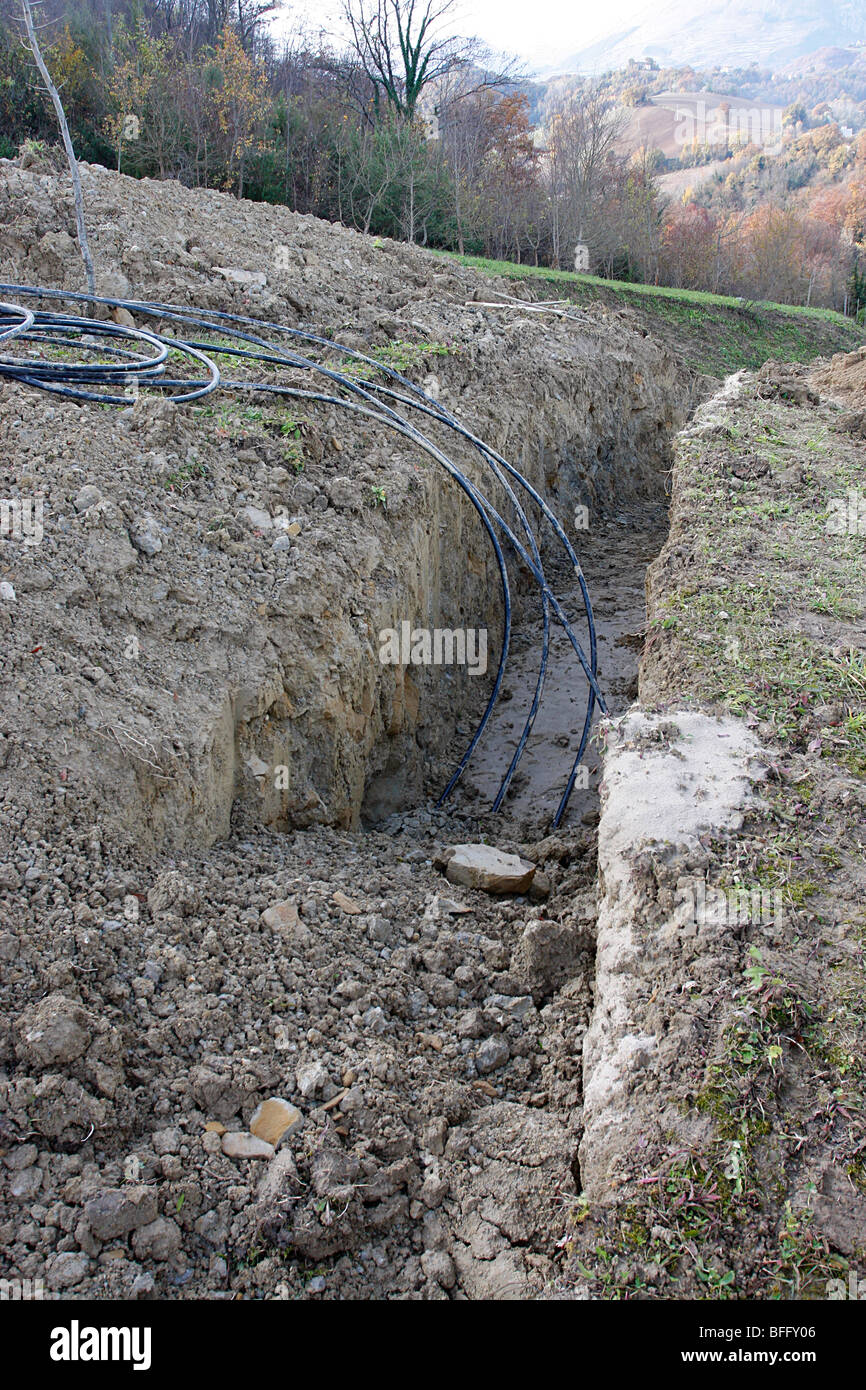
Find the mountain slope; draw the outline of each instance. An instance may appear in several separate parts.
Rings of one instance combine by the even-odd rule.
[[[866,10],[855,0],[829,0],[816,6],[812,0],[728,0],[709,10],[686,9],[680,0],[669,0],[665,5],[650,5],[636,23],[613,33],[576,53],[559,66],[561,71],[592,71],[625,66],[630,58],[654,57],[661,65],[690,65],[701,67],[721,62],[731,66],[746,66],[753,62],[768,66],[780,66],[821,47],[842,46],[866,39]]]

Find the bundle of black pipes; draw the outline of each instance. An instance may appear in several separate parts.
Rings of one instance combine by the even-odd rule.
[[[258,319],[213,311],[193,311],[153,301],[142,302],[91,296],[38,287],[0,283],[0,293],[16,298],[0,304],[0,376],[67,398],[126,407],[136,398],[121,392],[124,385],[167,392],[175,402],[191,402],[217,391],[261,392],[335,406],[363,416],[403,435],[434,459],[460,487],[478,515],[495,553],[503,594],[503,640],[494,685],[479,724],[438,801],[441,806],[457,784],[489,722],[499,696],[510,646],[512,609],[508,572],[498,531],[535,579],[540,593],[543,627],[541,658],[534,694],[518,743],[491,808],[498,812],[526,745],[540,705],[548,665],[551,612],[566,634],[587,680],[587,706],[578,748],[552,824],[558,827],[569,802],[588,741],[595,708],[607,712],[597,679],[597,641],[589,595],[579,560],[561,524],[531,483],[499,454],[470,431],[440,403],[403,376],[369,356],[306,331]],[[589,637],[588,659],[545,576],[535,533],[512,483],[529,496],[562,545],[579,586]],[[524,545],[490,500],[432,440],[411,423],[397,407],[424,414],[457,434],[474,448],[506,496],[526,541]],[[243,379],[226,380],[213,357],[215,353],[245,362],[288,368],[321,376],[342,394],[303,389],[292,385]],[[173,336],[90,317],[41,307],[46,300],[126,310],[129,314],[219,335],[220,343]],[[369,375],[362,381],[309,356],[282,348],[264,334],[283,336],[319,352],[334,353],[364,365]],[[83,359],[71,362],[32,352],[16,355],[15,349],[27,343],[83,351]],[[171,355],[195,365],[198,377],[173,377],[165,373]]]

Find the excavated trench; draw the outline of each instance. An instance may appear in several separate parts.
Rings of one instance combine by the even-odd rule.
[[[602,751],[596,738],[591,741],[568,811],[555,834],[550,831],[586,708],[586,683],[561,628],[553,627],[548,673],[541,708],[502,812],[492,816],[489,808],[518,740],[536,684],[540,646],[538,597],[527,584],[518,589],[511,655],[497,710],[452,799],[439,810],[433,801],[451,767],[447,757],[427,762],[427,797],[411,796],[403,769],[386,768],[366,794],[362,825],[374,801],[375,810],[359,839],[398,836],[397,855],[408,841],[418,858],[431,854],[431,845],[480,840],[535,857],[546,881],[542,895],[500,901],[492,915],[511,946],[509,970],[497,980],[504,996],[525,990],[539,1023],[537,1045],[549,1057],[547,1091],[505,1092],[506,1104],[497,1115],[502,1089],[489,1089],[495,1121],[518,1148],[528,1148],[540,1178],[527,1186],[521,1162],[494,1145],[501,1194],[496,1197],[482,1179],[448,1178],[462,1202],[461,1216],[452,1220],[446,1244],[456,1272],[449,1293],[472,1298],[557,1297],[550,1236],[582,1189],[579,1147],[582,1139],[581,1052],[594,1010],[597,837]],[[593,604],[599,652],[599,677],[611,716],[623,713],[637,698],[640,655],[645,634],[646,570],[662,549],[667,533],[666,472],[658,467],[646,495],[596,516],[576,541]],[[440,726],[437,747],[463,748],[484,701],[464,686],[463,699],[435,705]],[[569,612],[580,612],[580,592],[555,558],[548,567]],[[466,1210],[483,1212],[482,1228],[498,1233],[488,1249]],[[507,1113],[520,1101],[537,1132],[528,1135],[524,1118]],[[527,1206],[527,1221],[515,1222],[512,1206],[518,1200]],[[423,700],[417,717],[420,740],[425,743]],[[443,1236],[437,1225],[431,1242],[435,1256]],[[449,673],[437,671],[432,679],[447,682]],[[586,624],[579,624],[580,640],[587,642]]]
[[[386,619],[395,633],[404,625],[403,666],[383,671],[384,686],[394,683],[382,736],[370,751],[356,823],[369,830],[411,814],[422,802],[437,802],[484,711],[499,660],[503,630],[501,592],[486,538],[457,490],[439,482],[431,506],[431,541],[439,533],[439,545],[419,556]],[[645,617],[645,573],[664,543],[667,525],[665,445],[655,439],[651,464],[623,464],[626,486],[619,487],[616,449],[598,444],[593,463],[598,472],[591,482],[584,459],[573,460],[568,444],[542,445],[528,475],[546,494],[578,553],[590,594],[599,654],[598,676],[610,714],[620,713],[636,698],[638,665]],[[574,759],[586,709],[589,685],[562,626],[552,619],[546,677],[539,711],[499,816],[491,818],[487,832],[495,837],[497,824],[531,839],[549,830]],[[542,648],[541,598],[524,565],[515,564],[507,548],[514,620],[504,680],[491,718],[444,810],[462,818],[483,816],[493,802],[521,735],[536,687]],[[415,665],[407,660],[407,634],[426,623],[468,631],[470,643],[483,632],[487,667],[473,677],[463,665]],[[526,506],[538,534],[546,577],[561,601],[587,657],[591,648],[582,595],[560,546],[534,507]],[[560,828],[564,831],[592,818],[598,802],[599,751],[591,740]],[[683,402],[674,402],[671,415],[678,424],[684,417]],[[506,511],[494,485],[490,492]]]
[[[658,554],[666,536],[666,503],[661,499],[599,520],[583,537],[579,554],[592,598],[599,653],[599,678],[611,716],[623,712],[637,696],[637,676],[645,619],[645,578],[648,565]],[[543,829],[556,810],[586,704],[586,684],[561,629],[554,629],[550,667],[541,708],[508,796],[507,811],[511,818]],[[503,768],[515,748],[535,686],[538,662],[537,632],[525,618],[514,638],[515,653],[501,703],[485,738],[467,772],[460,804],[477,809],[493,800]],[[562,822],[563,833],[592,820],[597,812],[600,753],[597,740],[592,740],[582,764],[587,774],[579,779]],[[570,610],[580,610],[580,593],[575,586],[564,593]]]

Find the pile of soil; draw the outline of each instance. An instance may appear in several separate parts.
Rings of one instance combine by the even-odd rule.
[[[812,374],[815,384],[823,393],[855,408],[862,410],[866,394],[866,347],[847,353],[834,354],[829,361],[818,366]]]
[[[866,437],[866,347],[855,351],[833,355],[829,362],[818,367],[812,375],[816,387],[846,406],[846,410],[839,423],[841,429],[856,436]]]

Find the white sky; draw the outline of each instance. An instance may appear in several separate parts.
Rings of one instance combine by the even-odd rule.
[[[456,33],[481,37],[493,50],[517,54],[535,68],[554,65],[595,40],[626,26],[649,7],[649,0],[608,0],[604,5],[586,0],[457,0],[451,26]],[[275,28],[291,28],[301,21],[314,30],[323,29],[336,35],[340,30],[340,0],[289,0],[283,15],[276,22]]]

